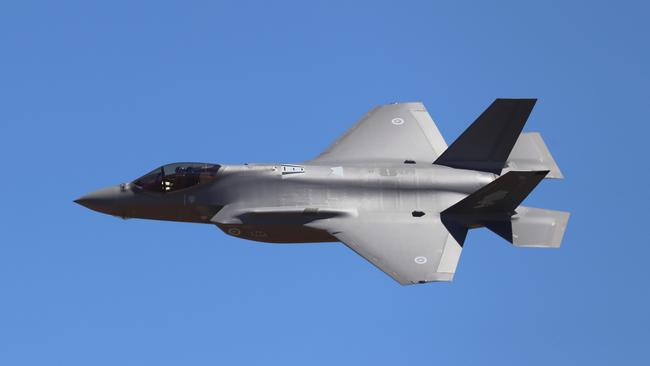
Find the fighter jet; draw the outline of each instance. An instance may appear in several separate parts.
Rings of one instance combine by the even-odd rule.
[[[215,225],[231,236],[260,242],[285,243],[341,242],[402,285],[452,280],[469,229],[485,227],[518,247],[560,247],[570,213],[523,206],[522,202],[543,178],[564,178],[538,132],[521,133],[537,99],[496,99],[449,147],[422,103],[394,103],[373,108],[318,157],[301,163],[223,165],[210,163],[174,163],[157,168],[134,181],[99,190],[74,201],[93,210],[118,217],[191,222]]]

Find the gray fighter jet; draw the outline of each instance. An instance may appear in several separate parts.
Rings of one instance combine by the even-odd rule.
[[[138,218],[214,224],[229,235],[250,240],[275,243],[341,242],[403,285],[452,280],[469,229],[485,227],[518,247],[559,247],[569,218],[569,213],[519,205],[543,178],[562,178],[562,174],[538,133],[522,133],[523,127],[535,103],[536,99],[496,99],[455,142],[448,146],[422,103],[399,103],[380,106],[370,111],[317,158],[297,164],[289,163],[225,165],[202,163],[178,163],[162,166],[131,182],[99,190],[74,201],[93,210],[124,218]]]

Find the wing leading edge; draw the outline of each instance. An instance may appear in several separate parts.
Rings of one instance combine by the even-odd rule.
[[[355,218],[337,218],[313,221],[305,226],[325,230],[384,272],[403,285],[436,281],[452,281],[462,248],[449,233],[438,216],[412,217],[410,213],[406,213],[403,218],[399,218],[393,213],[361,213]]]

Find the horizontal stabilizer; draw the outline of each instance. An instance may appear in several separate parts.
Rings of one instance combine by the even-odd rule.
[[[496,99],[461,135],[458,139],[451,144],[434,163],[460,169],[467,169],[488,172],[500,175],[513,148],[535,104],[536,99]]]
[[[562,179],[563,175],[555,161],[551,155],[540,134],[535,131],[530,133],[522,133],[517,140],[513,149],[508,158],[504,172],[511,171],[517,171],[550,170],[545,178],[553,178]]]
[[[520,206],[517,209],[517,214],[513,216],[511,220],[512,230],[512,237],[510,241],[516,246],[523,247],[550,247],[555,248],[559,247],[563,238],[570,214],[566,212]]]

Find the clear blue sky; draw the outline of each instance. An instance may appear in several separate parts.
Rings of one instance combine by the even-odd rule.
[[[650,55],[648,9],[644,2],[396,1],[251,2],[239,1],[207,1],[3,2],[0,6],[0,139],[2,205],[0,211],[0,365],[225,365],[434,364],[573,365],[650,364],[649,268],[650,242],[647,236]],[[561,250],[517,250],[487,230],[471,231],[453,283],[402,287],[340,244],[274,246],[237,240],[208,225],[115,219],[77,206],[71,201],[87,191],[133,179],[159,165],[175,161],[238,162],[300,162],[318,154],[370,107],[392,101],[423,101],[449,143],[496,97],[539,97],[526,129],[541,132],[567,178],[563,181],[544,181],[527,201],[529,205],[573,212]]]

